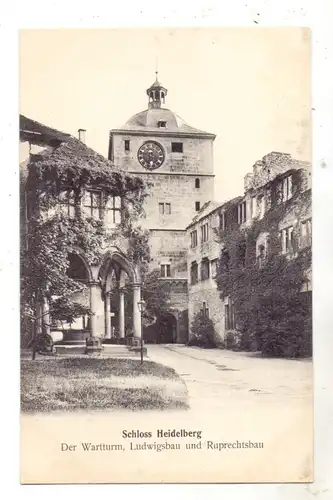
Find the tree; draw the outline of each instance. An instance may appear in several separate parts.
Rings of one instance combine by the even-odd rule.
[[[211,348],[216,347],[216,334],[213,321],[205,314],[203,310],[200,310],[194,317],[191,325],[190,332],[190,338],[188,344],[190,346],[195,346],[207,348]]]

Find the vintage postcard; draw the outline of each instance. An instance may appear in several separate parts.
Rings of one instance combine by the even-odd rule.
[[[225,483],[312,482],[313,470],[312,272],[310,30],[303,28],[206,28],[22,30],[20,34],[20,116],[21,328],[21,482],[25,484],[76,483]]]

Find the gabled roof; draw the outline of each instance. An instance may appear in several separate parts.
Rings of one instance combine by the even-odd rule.
[[[190,224],[185,228],[187,229],[194,225],[208,216],[221,209],[225,210],[229,210],[234,205],[239,203],[243,198],[243,196],[239,196],[224,202],[209,201],[205,203],[197,214],[192,220]]]
[[[30,168],[35,170],[39,168],[40,172],[40,178],[44,180],[54,178],[57,172],[59,178],[69,181],[72,179],[79,179],[83,180],[88,177],[92,179],[97,183],[102,179],[108,178],[113,179],[115,188],[120,192],[124,189],[131,191],[142,188],[144,183],[142,179],[121,171],[109,160],[99,153],[90,148],[84,143],[78,139],[70,135],[51,128],[21,115],[20,118],[20,134],[35,135],[40,141],[48,144],[52,142],[53,149],[49,151],[44,151],[40,154],[32,155],[30,162]]]
[[[21,114],[20,115],[20,138],[27,140],[34,138],[34,140],[54,145],[60,144],[62,142],[68,140],[71,134],[65,133],[47,126],[37,121],[31,119]]]

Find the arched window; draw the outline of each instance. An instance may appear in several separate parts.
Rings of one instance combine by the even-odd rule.
[[[195,180],[195,188],[200,188],[200,180],[201,179],[197,178]]]
[[[159,100],[160,98],[159,91],[155,91],[155,100]]]

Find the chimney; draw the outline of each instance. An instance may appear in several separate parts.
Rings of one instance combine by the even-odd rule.
[[[78,137],[81,142],[85,144],[86,140],[85,142],[85,137],[86,129],[84,129],[80,128],[79,130],[78,128]]]

